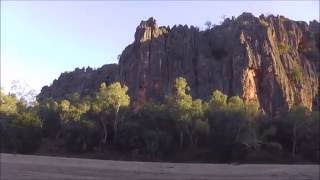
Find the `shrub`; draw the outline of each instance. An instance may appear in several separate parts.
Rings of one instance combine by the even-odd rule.
[[[166,107],[157,105],[152,103],[148,103],[138,112],[126,117],[119,125],[119,132],[116,143],[119,149],[125,151],[133,151],[140,152],[137,154],[144,154],[153,159],[156,158],[164,158],[168,156],[174,152],[175,144],[178,141],[175,137],[176,128],[174,120],[170,116],[168,112]]]
[[[11,123],[10,123],[3,126],[3,130],[2,134],[4,150],[8,152],[28,153],[31,153],[37,150],[41,143],[41,128],[37,127],[27,126],[28,127],[21,126]]]
[[[41,143],[42,137],[41,121],[37,115],[32,111],[27,111],[10,118],[6,117],[6,121],[3,121],[2,126],[3,133],[2,136],[3,140],[4,150],[10,152],[27,153],[31,153],[37,150]]]
[[[244,156],[246,154],[245,145],[248,142],[253,140],[248,140],[247,132],[249,132],[249,126],[248,122],[245,118],[244,114],[236,105],[232,99],[232,106],[230,105],[231,110],[214,112],[213,114],[210,114],[209,119],[210,129],[209,134],[210,138],[209,142],[212,150],[213,155],[215,155],[217,160],[224,162],[234,160],[238,160],[240,156]]]
[[[302,71],[300,66],[298,65],[296,65],[293,70],[292,74],[292,78],[296,81],[300,81],[302,76]]]
[[[282,43],[278,43],[278,50],[281,55],[289,52],[290,48],[290,46],[286,43],[280,42]]]
[[[205,22],[206,30],[210,30],[212,26],[212,25],[211,21],[207,21]]]
[[[142,135],[142,137],[144,144],[144,150],[147,154],[151,155],[152,158],[162,157],[163,155],[168,153],[171,152],[172,148],[173,137],[168,133],[163,131],[147,130],[146,129]]]
[[[140,149],[139,150],[143,148],[143,140],[141,136],[142,131],[143,132],[139,123],[138,122],[130,121],[126,121],[124,122],[119,124],[119,130],[116,143],[117,143],[117,146],[120,150],[129,151],[136,149]]]
[[[69,123],[65,130],[65,146],[68,151],[73,152],[83,152],[92,151],[94,147],[98,146],[99,141],[98,140],[98,133],[93,122],[85,120],[81,120],[78,122]]]
[[[277,142],[269,142],[262,144],[261,148],[267,151],[267,152],[274,153],[274,154],[279,153],[277,154],[281,153],[282,149],[283,149],[281,144]]]
[[[19,114],[15,121],[13,123],[19,126],[26,127],[42,127],[42,124],[40,118],[34,113],[30,111],[26,111],[28,112],[24,112],[21,114]]]
[[[44,99],[43,101],[39,103],[38,112],[38,114],[43,124],[42,123],[43,136],[46,137],[52,137],[50,138],[56,137],[56,136],[60,131],[62,126],[58,111],[58,103],[51,99]]]

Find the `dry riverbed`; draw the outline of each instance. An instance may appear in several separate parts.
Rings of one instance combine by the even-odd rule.
[[[25,155],[1,154],[1,169],[0,180],[82,180],[86,179],[95,180],[158,180],[162,179],[167,180],[232,180],[230,179],[242,180],[319,180],[319,165],[295,165],[257,164],[243,164],[239,165],[225,164],[197,164],[175,163],[130,162],[122,161],[99,160],[57,157],[39,156]]]

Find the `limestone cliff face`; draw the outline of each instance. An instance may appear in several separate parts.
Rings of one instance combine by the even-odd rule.
[[[142,21],[136,30],[134,42],[125,48],[120,57],[119,64],[112,76],[114,80],[118,80],[125,84],[129,87],[129,93],[137,106],[148,100],[161,101],[164,97],[172,92],[172,88],[175,78],[181,76],[186,78],[191,89],[191,94],[196,98],[208,99],[214,89],[218,89],[229,95],[239,95],[247,102],[253,101],[258,102],[264,111],[272,116],[282,111],[286,111],[295,104],[301,103],[311,109],[316,102],[319,89],[319,83],[318,79],[319,73],[319,23],[315,21],[309,23],[293,21],[281,16],[255,17],[249,13],[244,13],[237,18],[227,19],[220,25],[204,31],[192,26],[158,27],[155,20],[151,18],[146,21]],[[60,87],[54,82],[52,86],[43,89],[40,96],[55,97],[62,96],[57,92]],[[79,90],[83,89],[79,85],[75,85]],[[72,88],[63,87],[72,92]],[[105,77],[99,76],[102,81]],[[90,88],[90,85],[84,87]]]
[[[165,94],[170,94],[174,79],[180,75],[186,78],[192,90],[192,95],[197,98],[207,99],[213,90],[218,89],[229,95],[240,95],[246,101],[257,101],[268,114],[275,114],[282,110],[288,110],[292,105],[301,103],[311,109],[315,98],[318,93],[319,55],[319,23],[313,22],[308,25],[303,22],[296,22],[280,16],[255,17],[247,12],[237,18],[226,19],[223,24],[205,31],[199,31],[196,27],[176,26],[170,28],[158,27],[152,18],[147,21],[142,21],[135,34],[135,41],[125,49],[120,58],[119,64],[121,81],[130,87],[130,94],[136,98],[138,102],[149,99],[161,100]]]

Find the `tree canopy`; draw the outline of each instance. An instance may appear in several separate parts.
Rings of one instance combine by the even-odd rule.
[[[128,87],[118,82],[108,84],[102,83],[98,91],[94,94],[84,96],[77,92],[65,96],[65,99],[56,100],[49,98],[30,104],[21,99],[17,99],[14,95],[1,92],[0,121],[0,129],[2,133],[3,147],[4,152],[32,153],[40,149],[52,148],[73,153],[95,152],[107,155],[111,150],[124,155],[130,154],[131,159],[166,160],[193,160],[223,162],[239,161],[256,162],[260,160],[274,162],[302,159],[313,161],[319,159],[318,147],[319,133],[319,111],[310,111],[301,105],[293,106],[288,112],[284,112],[275,117],[270,117],[262,112],[259,106],[259,102],[246,102],[239,96],[229,96],[218,90],[214,90],[208,100],[192,98],[186,78],[177,77],[173,85],[173,90],[166,98],[165,102],[146,102],[140,109],[134,108],[134,104],[130,104],[130,98],[128,94]]]

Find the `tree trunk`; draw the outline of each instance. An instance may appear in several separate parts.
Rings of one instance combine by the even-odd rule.
[[[184,132],[180,131],[180,148],[183,148],[183,133]]]
[[[100,119],[101,123],[103,127],[104,135],[102,142],[103,142],[103,145],[106,145],[107,141],[107,135],[108,137],[107,132],[107,128],[105,123],[103,119]]]
[[[118,123],[118,114],[120,106],[119,105],[116,107],[115,114],[114,129],[114,142],[115,142],[117,137]]]
[[[236,143],[239,139],[241,128],[240,124],[237,130],[236,139],[235,137]]]
[[[59,130],[56,135],[55,138],[56,140],[59,139],[62,133],[62,130]]]
[[[194,145],[194,135],[195,131],[194,133],[194,128],[193,128],[189,130],[189,137],[190,135],[189,139],[190,143],[189,147],[194,147],[195,143]]]
[[[293,132],[293,137],[292,142],[293,140],[292,149],[292,157],[295,158],[296,148],[296,126],[294,123]]]

